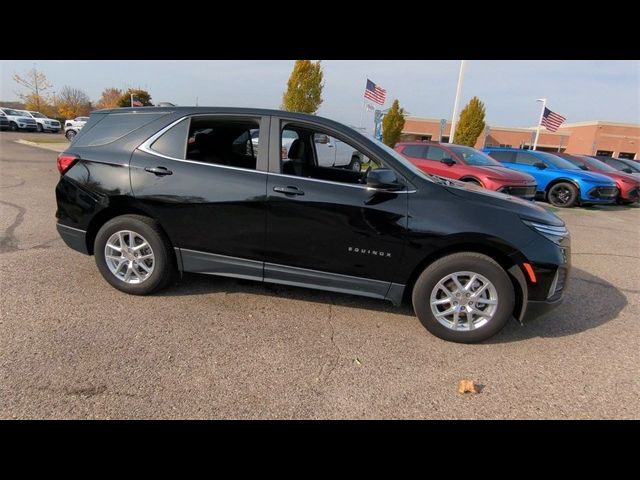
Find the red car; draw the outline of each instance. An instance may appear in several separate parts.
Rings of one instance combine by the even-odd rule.
[[[422,170],[430,174],[476,184],[485,188],[527,199],[531,199],[535,197],[537,185],[535,179],[531,175],[505,167],[496,160],[473,148],[460,145],[431,142],[405,142],[396,144],[395,149]]]
[[[553,154],[562,157],[582,169],[599,173],[609,177],[615,181],[619,190],[618,203],[628,204],[640,201],[640,182],[637,177],[620,171],[605,163],[595,158],[583,155],[575,155],[563,153],[555,153]]]

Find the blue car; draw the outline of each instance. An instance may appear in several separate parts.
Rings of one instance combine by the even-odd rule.
[[[509,148],[484,148],[483,151],[500,162],[506,167],[530,174],[537,180],[537,196],[555,206],[568,208],[580,204],[610,204],[615,202],[618,192],[615,182],[609,177],[593,172],[586,171],[564,159],[552,154],[544,152]]]

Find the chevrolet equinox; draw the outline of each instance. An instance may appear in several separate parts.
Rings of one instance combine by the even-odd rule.
[[[409,297],[419,321],[432,333],[446,340],[468,343],[481,341],[497,333],[511,317],[521,322],[526,314],[557,305],[563,296],[570,267],[570,236],[561,219],[534,203],[476,186],[424,173],[392,148],[347,126],[316,116],[273,110],[191,107],[144,107],[95,111],[57,162],[61,176],[57,188],[57,230],[69,248],[94,256],[101,275],[114,287],[129,294],[146,295],[165,287],[185,271],[306,287],[389,300],[396,304]],[[369,159],[360,169],[322,165],[318,160],[318,144],[325,146],[328,138],[345,143],[359,158]],[[283,136],[289,143],[284,157],[282,146]]]

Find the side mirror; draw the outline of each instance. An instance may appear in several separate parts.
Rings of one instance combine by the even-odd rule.
[[[537,162],[532,166],[536,166],[535,167],[542,170],[547,168],[547,165],[545,163],[541,162]]]
[[[448,157],[441,159],[440,161],[450,167],[456,163],[452,158]]]
[[[369,170],[366,177],[366,183],[368,187],[377,189],[396,190],[401,189],[403,186],[398,181],[396,174],[390,169],[381,168],[373,170]]]
[[[579,168],[583,170],[587,170],[588,172],[588,168],[584,165],[579,165]]]
[[[327,135],[321,134],[317,134],[315,135],[314,136],[314,142],[320,144],[328,144],[329,142],[329,138]]]
[[[621,171],[625,173],[632,174],[634,173],[632,169],[628,167],[626,167],[621,170]]]

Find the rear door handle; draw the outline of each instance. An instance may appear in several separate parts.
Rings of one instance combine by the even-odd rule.
[[[152,173],[158,176],[171,175],[172,175],[172,171],[167,169],[166,167],[159,166],[157,167],[146,167],[144,170],[147,172]]]
[[[276,192],[281,193],[288,195],[304,195],[304,191],[301,190],[296,187],[292,186],[274,186],[273,190]]]

